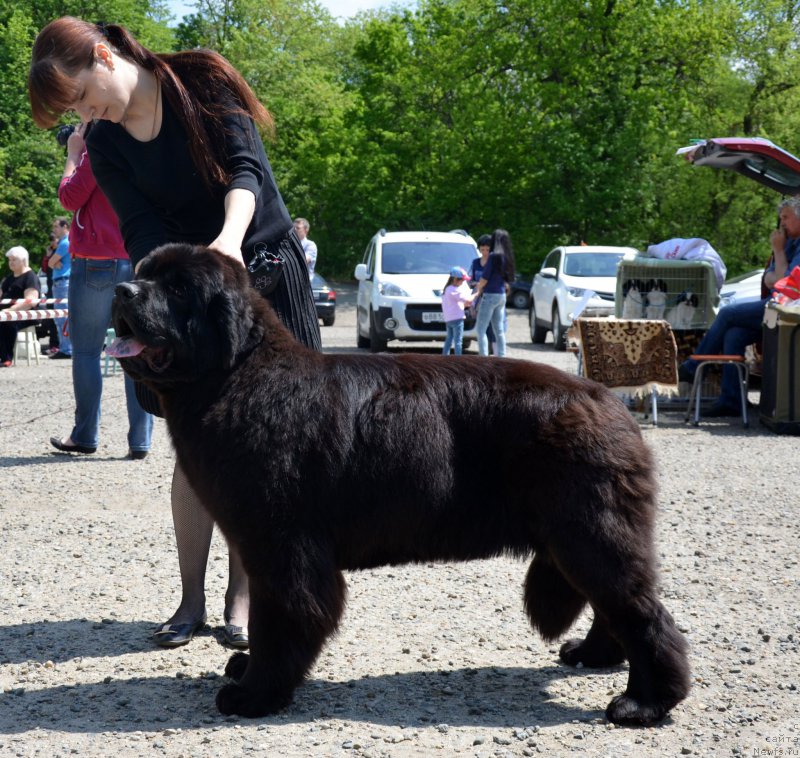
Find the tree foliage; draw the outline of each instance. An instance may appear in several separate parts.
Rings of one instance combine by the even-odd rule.
[[[31,125],[25,87],[31,45],[37,30],[53,17],[67,13],[126,24],[147,46],[158,51],[206,45],[230,58],[274,115],[277,129],[266,145],[290,213],[309,218],[320,253],[320,271],[347,277],[377,228],[466,229],[475,235],[503,226],[511,232],[523,271],[531,272],[553,245],[569,242],[645,245],[675,236],[706,238],[719,250],[732,273],[761,264],[766,255],[778,195],[736,175],[692,167],[675,157],[675,150],[693,138],[739,135],[768,137],[791,152],[798,152],[799,4],[789,0],[420,0],[414,9],[400,8],[361,14],[340,25],[314,0],[197,0],[194,12],[172,28],[164,0],[114,0],[87,3],[9,0],[0,12],[0,230],[4,245],[23,243],[33,251],[43,248],[51,217],[60,211],[54,196],[64,159],[52,136]]]

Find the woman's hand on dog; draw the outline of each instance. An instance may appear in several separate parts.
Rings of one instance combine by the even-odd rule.
[[[225,215],[223,227],[216,239],[210,243],[209,248],[236,260],[244,267],[244,262],[241,250],[241,245],[248,227],[252,219],[255,207],[255,197],[251,191],[241,188],[234,188],[225,195]]]
[[[207,246],[216,252],[236,260],[243,268],[245,265],[240,247],[234,246],[221,237],[219,237]]]

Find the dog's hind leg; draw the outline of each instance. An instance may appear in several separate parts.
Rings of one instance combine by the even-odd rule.
[[[550,641],[557,639],[570,628],[586,604],[586,600],[565,578],[544,552],[537,551],[526,576],[524,591],[524,605],[531,624],[545,640]]]
[[[566,578],[592,605],[596,620],[584,642],[566,644],[561,656],[575,659],[575,650],[587,655],[610,655],[612,660],[617,651],[606,637],[611,636],[629,662],[629,677],[625,693],[613,699],[605,712],[610,721],[627,724],[649,724],[663,719],[671,708],[687,696],[689,689],[689,669],[686,654],[686,643],[669,614],[656,597],[654,559],[646,534],[634,534],[621,522],[617,528],[598,531],[576,525],[563,541],[554,538],[548,545],[556,563],[563,571]]]
[[[539,551],[530,565],[525,586],[525,607],[533,627],[548,641],[555,640],[568,630],[586,605],[586,598],[570,584],[544,551]],[[611,636],[599,617],[595,616],[592,626],[584,640],[572,639],[561,646],[560,657],[566,664],[575,665],[580,663],[588,667],[601,667],[615,665],[622,662],[625,657],[621,647]]]
[[[670,615],[653,594],[640,598],[628,607],[620,609],[621,613],[610,620],[609,624],[624,650],[629,661],[629,675],[626,691],[613,699],[605,711],[609,721],[622,724],[646,725],[663,719],[671,708],[687,696],[690,689],[690,672],[687,657],[687,644]]]
[[[621,663],[626,659],[623,649],[610,633],[600,616],[595,615],[591,628],[584,639],[570,639],[561,646],[559,653],[561,660],[569,665],[576,666],[580,664],[587,667],[594,668],[613,666]]]
[[[225,673],[236,681],[225,686],[217,694],[217,706],[222,713],[253,717],[263,716],[276,712],[290,703],[295,689],[303,680],[312,666],[328,637],[335,631],[344,608],[346,589],[343,577],[332,565],[311,567],[302,558],[292,562],[292,570],[267,580],[250,572],[250,618],[249,623],[250,655],[235,654],[230,660]]]

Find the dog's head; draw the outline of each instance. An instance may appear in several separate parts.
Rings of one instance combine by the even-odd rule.
[[[667,297],[667,289],[666,284],[663,279],[650,279],[647,284],[647,302],[649,306],[656,307],[665,306]]]
[[[677,297],[676,302],[677,306],[682,304],[686,307],[693,308],[697,308],[699,303],[698,296],[690,291],[683,291]]]
[[[134,281],[117,285],[111,316],[118,339],[108,352],[119,359],[125,371],[135,378],[159,386],[193,381],[211,371],[228,369],[235,363],[237,356],[251,349],[263,336],[263,329],[254,314],[253,292],[244,268],[231,259],[205,248],[184,244],[170,244],[156,249],[144,259]]]
[[[623,284],[623,297],[627,297],[629,296],[637,298],[643,290],[642,282],[638,279],[628,279]]]

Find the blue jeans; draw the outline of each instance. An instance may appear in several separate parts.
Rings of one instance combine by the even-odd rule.
[[[478,345],[480,355],[489,356],[489,347],[487,335],[487,329],[490,323],[495,334],[497,347],[497,355],[502,358],[506,353],[506,338],[504,324],[506,297],[505,293],[488,293],[484,292],[481,297],[476,326]]]
[[[71,332],[68,318],[58,318],[54,320],[58,331],[59,339],[59,351],[68,355],[72,355],[71,337],[64,334],[64,326],[67,325],[67,331]],[[69,291],[70,277],[64,277],[59,279],[54,279],[53,284],[53,297],[57,299],[69,298]],[[65,304],[55,304],[53,307],[57,309],[63,309]],[[67,307],[72,308],[71,301]]]
[[[69,291],[69,302],[73,357],[72,368],[74,394],[76,402],[75,425],[70,435],[73,443],[89,447],[96,447],[98,443],[98,430],[101,412],[102,379],[100,357],[110,323],[111,309],[115,286],[132,278],[131,262],[126,259],[95,260],[73,257]],[[150,450],[153,417],[142,409],[135,397],[134,383],[126,374],[124,378],[129,427],[128,438],[129,448],[134,451]]]
[[[443,349],[443,355],[449,355],[452,346],[456,355],[462,355],[462,351],[464,327],[464,319],[460,319],[446,322],[446,337]]]
[[[720,354],[744,356],[747,346],[759,340],[762,335],[762,323],[766,299],[759,301],[735,304],[722,308],[695,351],[698,354]],[[734,365],[723,366],[720,403],[738,408],[740,401],[740,386],[738,373]],[[697,362],[689,359],[684,364],[693,374],[697,367]]]

